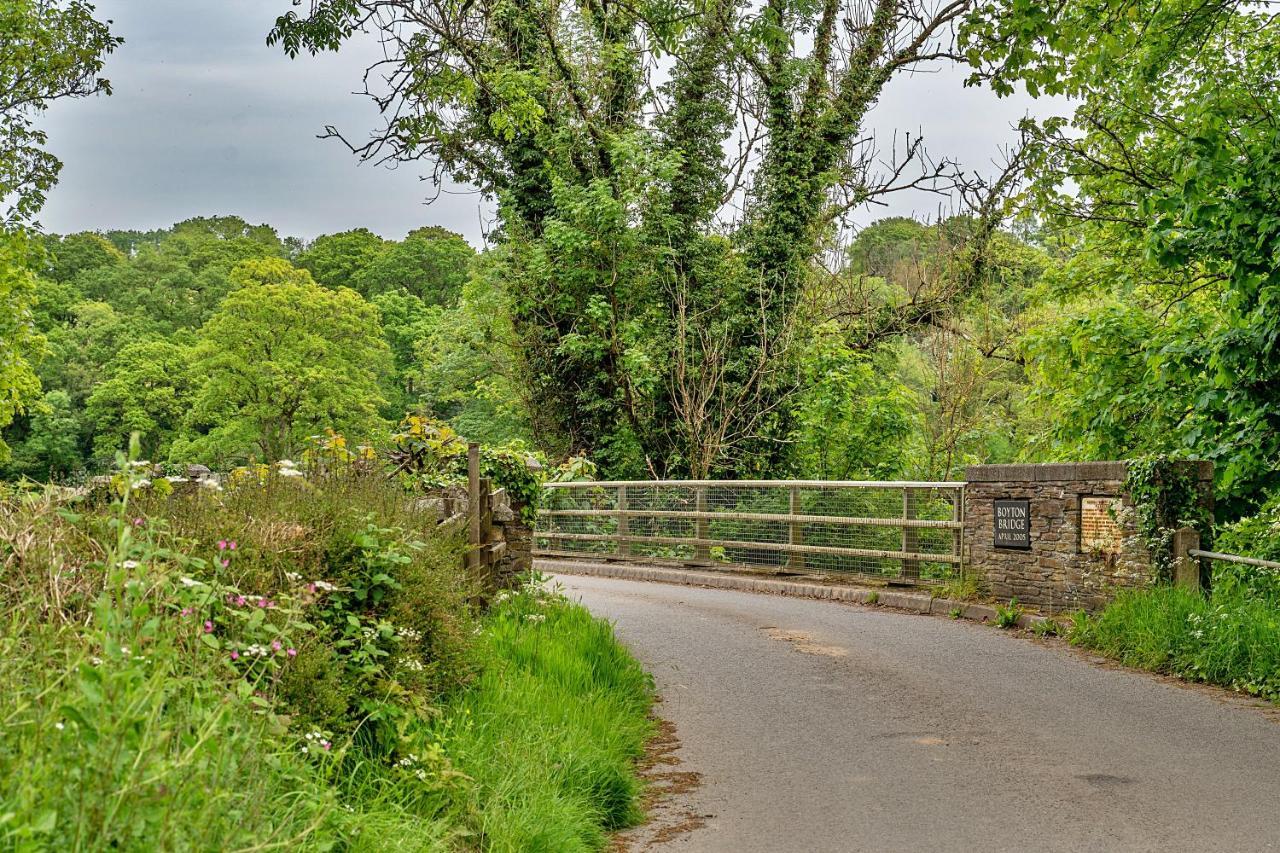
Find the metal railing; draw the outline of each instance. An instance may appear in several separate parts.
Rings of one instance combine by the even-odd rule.
[[[1262,559],[1202,550],[1193,548],[1187,552],[1190,557],[1233,563],[1274,570],[1280,570],[1280,562]]]
[[[764,569],[781,573],[852,574],[913,582],[939,582],[954,576],[962,567],[963,482],[766,481],[637,481],[548,483],[534,538],[538,555],[583,558],[674,561],[686,564]]]

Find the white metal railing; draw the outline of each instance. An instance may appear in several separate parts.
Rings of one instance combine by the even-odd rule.
[[[692,480],[688,481],[620,481],[548,484],[534,540],[538,554],[550,556],[676,561],[696,565],[744,566],[781,572],[848,573],[914,582],[947,580],[962,568],[963,483],[899,481],[752,481]]]
[[[1229,554],[1193,549],[1186,552],[1193,558],[1213,560],[1253,566],[1273,570],[1280,570],[1280,562]]]

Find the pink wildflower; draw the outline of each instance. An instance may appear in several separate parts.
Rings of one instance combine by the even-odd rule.
[[[229,566],[230,560],[225,558],[220,561],[222,567],[225,568]]]
[[[310,593],[316,593],[316,584],[313,582],[307,585],[307,588]]]
[[[287,654],[290,658],[297,656],[297,650],[291,647],[287,649]]]
[[[141,517],[137,517],[133,519],[133,525],[136,527],[141,527],[144,523],[144,519]]]
[[[227,549],[228,544],[226,540],[219,540],[217,544],[217,549],[220,551]]]
[[[212,633],[214,630],[214,623],[210,620],[205,620],[203,627],[205,633]]]
[[[248,600],[242,595],[236,597],[235,601],[238,606],[244,606]]]
[[[273,651],[279,652],[282,647],[281,644],[278,640],[274,640],[271,645]]]
[[[180,616],[185,617],[189,615],[193,612],[192,608],[188,607],[184,607],[180,612]]]
[[[257,603],[258,608],[266,608],[268,605],[268,601],[264,598],[260,598]]]
[[[230,540],[228,543],[228,549],[233,551],[237,549],[237,544],[235,540]]]
[[[239,652],[236,650],[232,650],[230,653],[230,657],[232,661],[238,660],[239,656]]]
[[[324,750],[328,751],[331,747],[331,742],[325,740],[321,740],[320,743]]]

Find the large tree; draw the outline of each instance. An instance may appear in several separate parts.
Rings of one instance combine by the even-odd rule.
[[[434,161],[438,172],[477,185],[500,202],[504,270],[524,368],[545,445],[592,451],[616,473],[746,471],[777,463],[786,453],[798,378],[793,358],[799,336],[797,306],[818,259],[847,224],[848,212],[898,187],[944,185],[955,178],[950,163],[928,161],[915,139],[889,157],[878,155],[865,129],[867,115],[894,76],[953,56],[954,28],[973,5],[967,0],[769,0],[759,3],[706,0],[514,4],[500,0],[314,0],[307,15],[283,14],[271,36],[290,53],[336,49],[358,29],[375,28],[388,56],[366,78],[388,124],[352,149],[367,160]]]
[[[361,436],[370,435],[379,426],[384,384],[391,373],[391,358],[374,308],[352,289],[328,289],[315,283],[307,273],[278,258],[243,262],[231,274],[239,286],[228,295],[201,331],[191,368],[201,384],[195,394],[188,425],[196,436],[175,444],[172,457],[209,462],[242,461],[251,458],[270,461],[291,457],[304,448],[307,437],[329,427]]]
[[[1022,83],[1033,91],[1072,96],[1074,111],[1032,126],[1033,205],[1073,256],[1057,278],[1068,309],[1044,322],[1029,342],[1039,397],[1057,413],[1054,437],[1061,451],[1116,456],[1142,451],[1173,451],[1216,459],[1224,506],[1242,508],[1280,484],[1280,218],[1276,216],[1280,179],[1280,86],[1275,71],[1280,54],[1280,24],[1268,5],[1230,0],[1070,0],[1047,8],[1018,2],[994,3],[967,35],[973,58],[999,89]]]
[[[111,91],[108,82],[98,76],[105,56],[122,42],[92,16],[94,6],[77,0],[9,0],[0,6],[0,207],[0,302],[0,430],[40,394],[32,364],[43,343],[35,328],[31,309],[35,284],[29,269],[37,264],[30,238],[22,233],[38,212],[62,165],[45,147],[46,137],[35,122],[53,101]],[[7,445],[0,439],[0,462],[8,455]]]

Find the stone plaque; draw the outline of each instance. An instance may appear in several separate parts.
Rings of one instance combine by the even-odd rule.
[[[995,548],[1030,549],[1030,500],[994,500],[994,544]]]
[[[1081,498],[1080,525],[1081,538],[1080,546],[1081,552],[1119,554],[1123,536],[1123,531],[1116,517],[1116,512],[1120,509],[1119,500],[1113,497],[1093,496]]]

